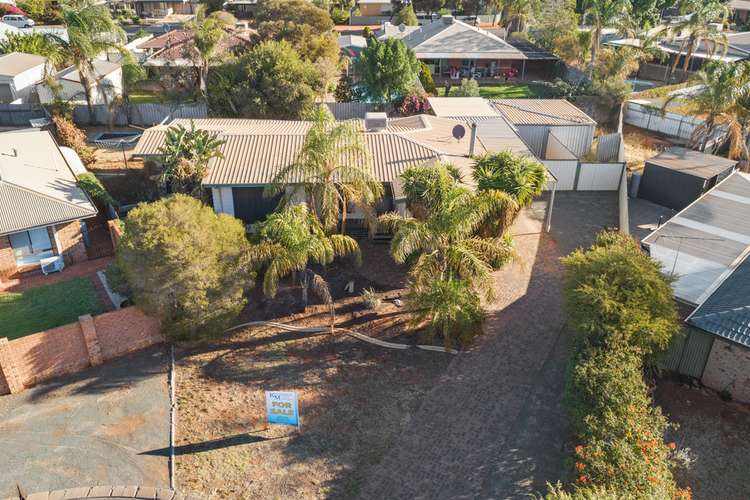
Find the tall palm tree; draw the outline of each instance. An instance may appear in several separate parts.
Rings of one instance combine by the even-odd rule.
[[[461,178],[459,170],[455,166],[445,163],[442,168],[437,168],[433,165],[426,164],[409,168],[401,174],[401,180],[408,210],[414,217],[420,220],[425,220],[431,211],[442,202],[443,194],[448,192],[460,182]]]
[[[692,146],[704,149],[708,141],[712,139],[718,126],[726,127],[730,157],[746,161],[748,156],[747,137],[748,120],[750,116],[750,64],[746,63],[729,64],[720,62],[713,62],[706,65],[697,75],[697,81],[701,86],[701,91],[691,96],[689,101],[690,111],[697,115],[705,115],[705,120],[694,130],[691,140]]]
[[[328,235],[315,215],[304,205],[296,204],[271,214],[263,221],[256,224],[256,240],[251,250],[250,260],[261,264],[263,271],[263,291],[266,296],[275,298],[280,280],[293,273],[299,277],[302,290],[302,299],[305,306],[308,302],[308,290],[311,286],[314,293],[320,297],[325,303],[332,307],[332,299],[328,285],[322,277],[309,269],[310,262],[325,265],[331,263],[336,256],[352,255],[361,263],[361,254],[357,242],[349,236],[336,234]]]
[[[374,205],[383,196],[383,185],[372,175],[370,167],[370,156],[360,131],[352,123],[335,121],[326,108],[319,106],[312,111],[311,116],[313,122],[295,162],[279,171],[265,192],[268,197],[284,192],[281,203],[282,208],[301,194],[312,212],[318,216],[326,232],[335,232],[341,219],[341,233],[344,234],[348,207],[350,203],[360,210],[367,221],[373,221],[375,217]]]
[[[80,82],[83,88],[90,116],[93,116],[92,95],[92,90],[100,86],[93,64],[94,59],[101,54],[111,50],[123,51],[122,46],[126,39],[124,32],[112,18],[108,7],[93,0],[78,0],[72,4],[64,5],[62,11],[62,19],[67,31],[67,39],[57,38],[58,42],[79,73]]]
[[[589,76],[593,77],[593,69],[597,58],[597,54],[600,47],[602,32],[605,27],[627,23],[629,16],[631,5],[629,0],[584,0],[584,17],[588,19],[591,23],[592,29],[590,72]]]
[[[669,34],[672,41],[681,36],[679,50],[676,55],[670,71],[670,78],[674,73],[680,59],[679,55],[685,53],[682,70],[686,75],[695,50],[702,43],[709,54],[713,54],[721,46],[725,51],[727,47],[727,40],[726,35],[711,23],[719,22],[724,25],[730,16],[730,8],[719,0],[682,0],[678,3],[681,15],[681,21],[669,27]]]
[[[218,61],[220,57],[220,48],[223,41],[229,34],[229,29],[234,26],[236,19],[229,13],[222,11],[216,11],[206,15],[206,5],[200,5],[196,13],[195,18],[186,24],[186,28],[192,31],[193,36],[192,45],[188,45],[190,52],[187,56],[196,62],[197,68],[199,88],[203,97],[206,97],[208,72],[210,65]]]
[[[382,215],[379,220],[382,225],[394,231],[390,252],[397,263],[404,263],[413,257],[417,257],[410,273],[412,288],[416,290],[425,289],[435,280],[465,279],[488,300],[494,298],[493,283],[490,273],[513,257],[512,243],[509,237],[501,239],[478,236],[477,233],[488,220],[512,202],[507,194],[498,192],[474,193],[463,187],[454,185],[441,195],[441,201],[430,205],[428,216],[423,220],[392,213]],[[439,165],[433,168],[446,168]]]

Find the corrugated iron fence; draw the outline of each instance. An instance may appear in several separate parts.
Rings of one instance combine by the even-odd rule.
[[[30,121],[46,118],[47,115],[42,107],[38,105],[26,104],[0,104],[0,127],[31,127]]]
[[[178,103],[174,104],[164,103],[131,103],[126,106],[122,105],[111,108],[105,105],[93,105],[93,116],[90,116],[88,106],[78,106],[74,109],[73,118],[76,123],[84,125],[112,125],[125,126],[129,124],[144,126],[152,126],[160,123],[166,119],[170,120],[176,118],[202,118],[208,116],[208,110],[205,103]]]
[[[693,117],[661,110],[654,107],[635,102],[629,101],[626,105],[624,117],[624,122],[631,125],[668,136],[687,140],[691,139],[696,128],[703,124],[703,120]],[[712,136],[707,142],[707,148],[726,137],[726,127],[717,126]]]

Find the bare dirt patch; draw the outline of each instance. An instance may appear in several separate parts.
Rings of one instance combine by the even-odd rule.
[[[671,432],[667,438],[675,441],[681,454],[688,457],[690,465],[679,469],[676,474],[679,483],[683,486],[690,486],[696,500],[707,499],[750,499],[750,483],[747,479],[747,472],[750,468],[750,405],[722,401],[713,391],[701,388],[696,388],[670,380],[661,380],[657,385],[655,399],[672,422],[678,424],[679,428]]]
[[[644,166],[645,161],[657,155],[662,151],[674,145],[670,141],[659,137],[645,130],[628,125],[624,125],[623,134],[625,142],[625,158],[629,171],[642,171]]]
[[[351,498],[356,495],[369,470],[378,463],[454,356],[412,349],[404,351],[384,349],[341,335],[286,332],[273,328],[255,327],[243,329],[215,342],[182,347],[177,354],[177,481],[182,489],[199,492],[213,498]],[[403,292],[404,268],[394,265],[384,246],[361,241],[366,268],[357,268],[344,259],[320,271],[329,283],[335,300],[336,325],[386,340],[404,343],[426,343],[422,333],[409,327],[407,314],[393,303]],[[275,300],[265,300],[256,289],[240,321],[269,320],[301,326],[330,325],[330,310],[322,304],[311,304],[306,310],[302,307],[299,288],[286,281]],[[295,390],[298,394],[302,419],[302,433],[286,427],[265,427],[264,390]],[[358,293],[369,286],[383,293],[384,303],[377,311],[365,308]],[[347,282],[354,281],[355,294],[344,291]]]

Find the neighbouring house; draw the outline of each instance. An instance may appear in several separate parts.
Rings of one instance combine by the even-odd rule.
[[[736,23],[742,25],[747,23],[750,16],[750,0],[730,0],[727,5],[732,9],[733,13],[733,17]]]
[[[47,263],[62,260],[67,266],[88,259],[82,231],[83,220],[97,215],[97,209],[84,191],[77,185],[75,176],[63,154],[50,133],[46,131],[26,130],[0,134],[0,280],[24,271],[38,269],[43,261]]]
[[[638,188],[638,197],[675,210],[681,210],[697,199],[733,172],[737,165],[737,161],[709,154],[678,147],[673,147],[646,161]]]
[[[91,103],[95,105],[111,103],[114,98],[123,94],[123,82],[122,65],[104,60],[94,59],[93,64],[95,79],[91,83]],[[57,97],[65,101],[81,104],[86,104],[84,87],[81,81],[79,72],[76,67],[72,66],[62,70],[55,75],[56,90],[51,89],[46,83],[37,87],[41,103],[53,103]]]
[[[354,122],[361,126],[363,138],[370,155],[370,166],[373,174],[384,186],[385,196],[377,208],[378,212],[396,210],[405,211],[405,201],[399,181],[400,175],[407,167],[441,161],[450,162],[462,170],[463,178],[470,182],[471,153],[480,154],[490,151],[512,150],[520,154],[531,154],[525,144],[515,133],[512,127],[500,116],[479,123],[475,134],[471,133],[466,123],[459,120],[423,115],[390,119],[383,113],[368,113],[366,119]],[[214,209],[218,212],[231,214],[250,224],[262,219],[276,208],[279,199],[264,198],[263,191],[281,169],[294,163],[312,123],[303,121],[256,120],[248,119],[197,119],[192,121],[199,128],[216,133],[217,138],[226,142],[220,147],[224,158],[214,158],[210,162],[202,185],[211,192]],[[146,130],[134,150],[134,156],[158,160],[167,129],[177,124],[189,125],[190,120],[178,119],[167,125],[160,125]],[[362,214],[350,211],[347,215],[347,227],[351,229],[362,228]],[[454,138],[454,130],[458,126],[466,133],[459,139]]]
[[[53,67],[45,57],[23,53],[14,52],[0,56],[0,103],[25,104],[38,100],[36,88],[38,84],[42,83],[46,75],[53,71]]]
[[[191,88],[197,80],[198,76],[195,55],[195,49],[192,32],[187,29],[176,29],[150,39],[138,45],[137,49],[145,54],[144,65],[148,70],[151,76],[160,79],[163,85],[172,88]],[[218,49],[218,54],[228,58],[254,44],[257,32],[251,29],[231,29],[227,36],[222,40]]]
[[[498,81],[517,76],[523,79],[527,70],[544,71],[543,61],[533,63],[534,67],[527,67],[527,56],[521,51],[491,32],[465,23],[456,19],[452,16],[444,16],[424,26],[396,26],[386,21],[377,33],[378,39],[398,38],[416,52],[416,57],[427,64],[437,82],[451,81],[460,82],[460,78],[471,77],[479,79],[497,79]]]
[[[358,0],[357,5],[361,16],[371,17],[386,16],[392,15],[393,11],[391,0]]]
[[[257,11],[258,4],[258,0],[228,0],[223,5],[223,9],[232,14],[238,19],[253,19]]]
[[[554,136],[575,158],[583,158],[591,152],[596,122],[584,112],[565,99],[494,99],[455,97],[431,97],[429,101],[433,112],[438,116],[478,120],[501,115],[516,129],[518,134],[538,158],[544,159],[547,153],[550,135]]]
[[[750,402],[750,223],[750,174],[735,171],[681,211],[643,240],[642,244],[652,257],[662,263],[664,272],[675,277],[673,285],[675,299],[682,305],[687,326],[685,335],[678,338],[672,345],[664,363],[667,368],[702,380],[704,384],[719,391],[727,391],[736,399]]]
[[[197,0],[134,0],[132,4],[135,11],[138,16],[146,18],[160,18],[172,15],[186,15],[195,14],[199,3]]]

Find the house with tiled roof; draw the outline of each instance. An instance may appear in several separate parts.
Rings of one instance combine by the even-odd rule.
[[[44,262],[57,261],[61,264],[72,264],[88,259],[83,238],[81,221],[97,215],[97,209],[84,191],[77,185],[75,176],[65,156],[48,131],[28,130],[0,133],[0,280],[20,272],[39,268]]]
[[[668,368],[702,380],[705,385],[720,391],[729,391],[735,399],[750,401],[750,222],[750,174],[735,171],[645,238],[642,243],[653,258],[662,263],[664,272],[673,277],[674,295],[685,314],[686,334],[677,340],[670,350],[665,363]]]

